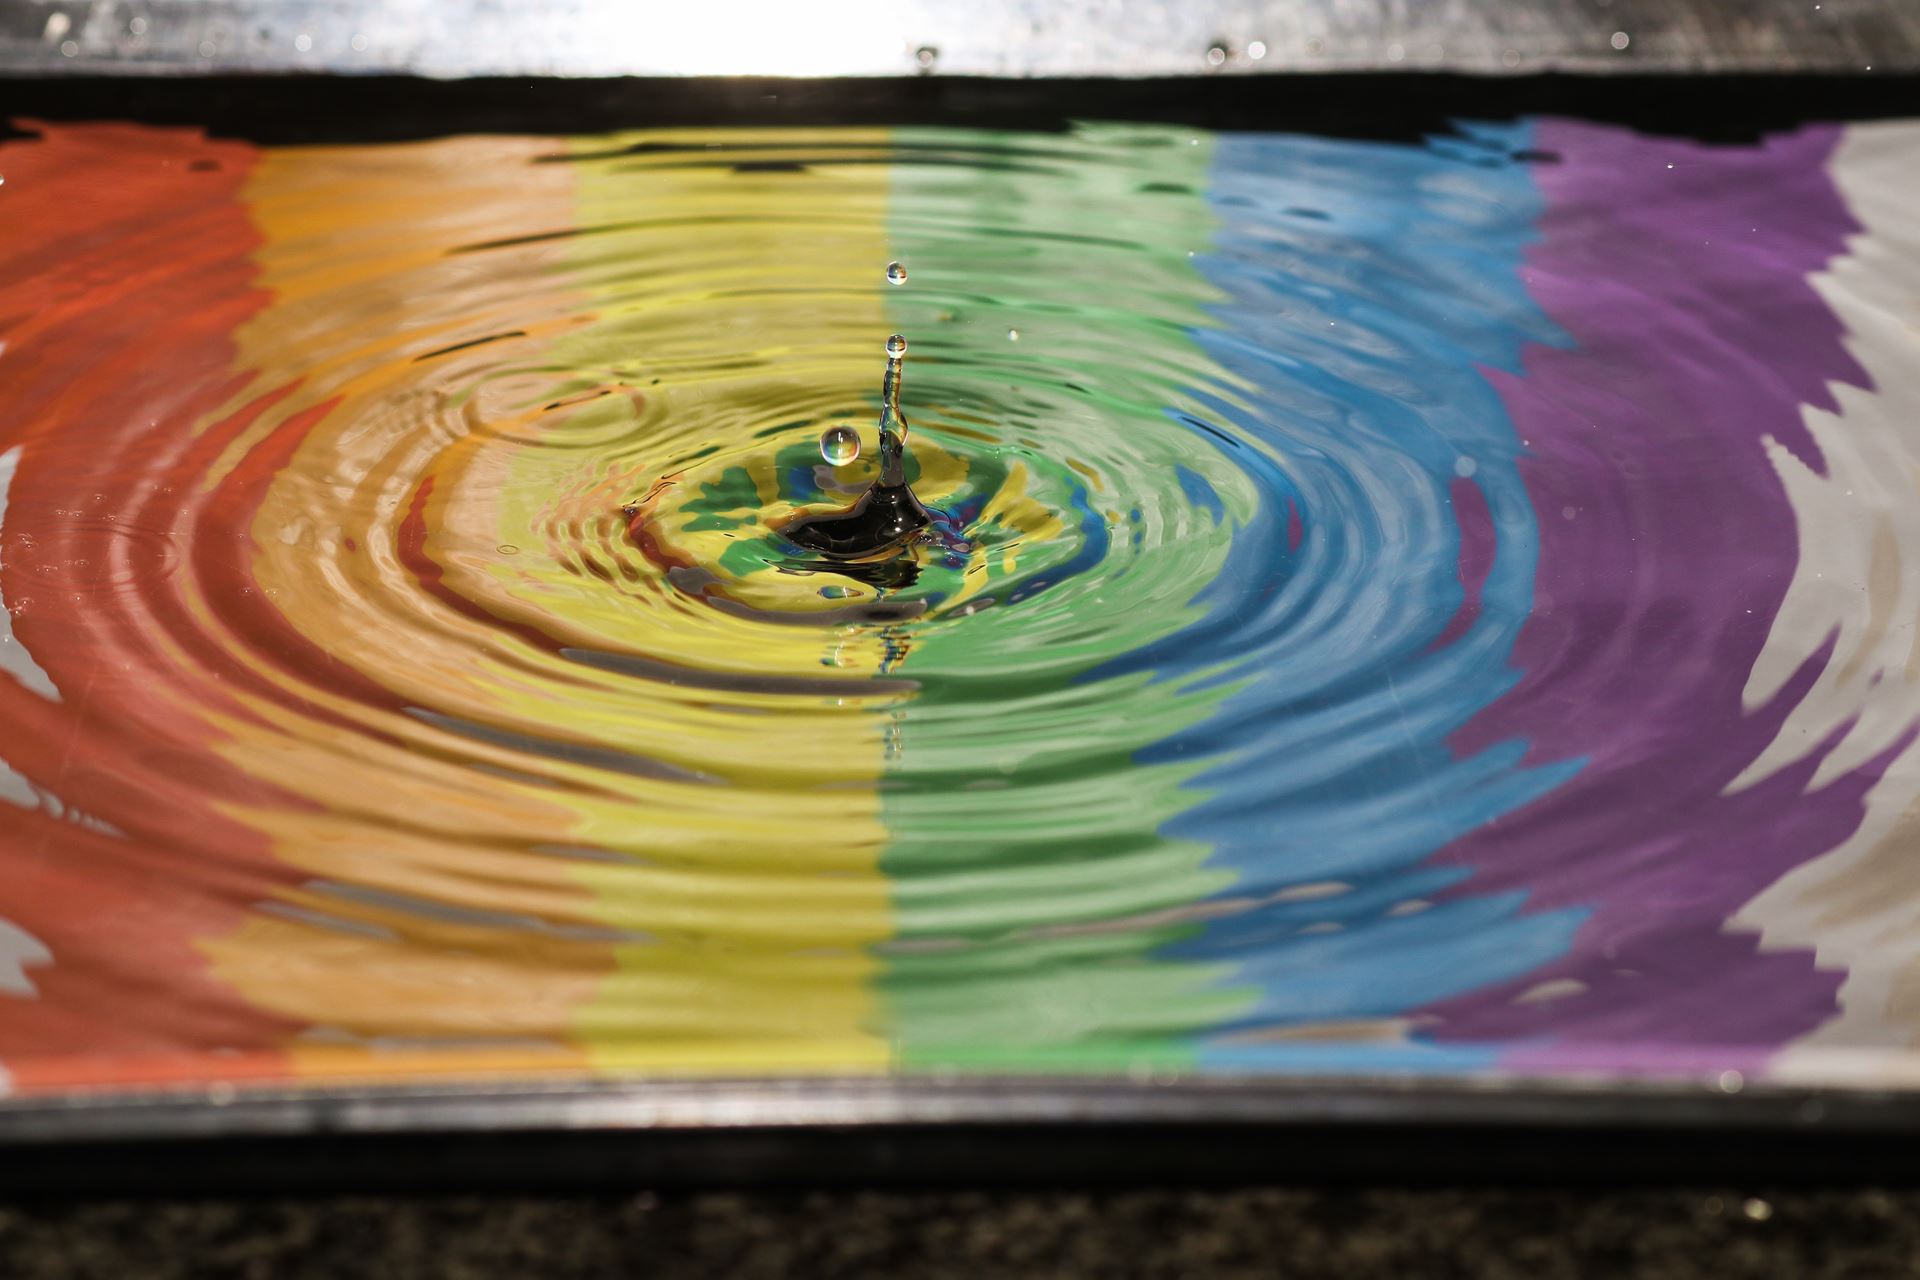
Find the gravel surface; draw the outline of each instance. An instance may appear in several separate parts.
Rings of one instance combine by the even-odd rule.
[[[1781,1192],[1717,1188],[1696,1190],[1596,1191],[1507,1190],[956,1193],[659,1194],[517,1198],[354,1198],[21,1202],[0,1207],[0,1275],[13,1280],[227,1280],[348,1277],[358,1280],[625,1278],[887,1277],[891,1280],[992,1280],[1033,1277],[1133,1277],[1195,1280],[1310,1277],[1334,1280],[1544,1280],[1620,1276],[1715,1280],[1767,1277],[1861,1280],[1920,1275],[1920,1191]]]

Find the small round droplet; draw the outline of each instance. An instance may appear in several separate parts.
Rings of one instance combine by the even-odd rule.
[[[922,46],[915,50],[915,62],[922,70],[931,70],[934,66],[938,59],[939,53],[938,49],[931,46]]]
[[[844,466],[858,458],[861,446],[858,434],[848,426],[835,426],[822,433],[819,440],[819,449],[824,460],[835,467]]]
[[[895,285],[906,283],[908,272],[902,263],[895,261],[888,264],[886,270],[886,277],[889,282]]]
[[[1205,59],[1209,67],[1219,67],[1227,61],[1229,54],[1228,49],[1222,45],[1216,44],[1211,46],[1206,50]]]
[[[1629,33],[1622,31],[1615,31],[1610,38],[1610,46],[1617,51],[1624,51],[1629,47],[1631,40]]]
[[[1018,341],[1020,338],[1020,331],[1016,328],[1010,328],[1007,332],[1008,341]]]
[[[907,341],[902,335],[894,334],[887,339],[886,346],[886,351],[889,358],[897,360],[904,356],[908,346]]]

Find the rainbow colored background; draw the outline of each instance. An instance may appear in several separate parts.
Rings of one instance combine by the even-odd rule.
[[[0,146],[0,725],[0,1076],[19,1092],[190,1082],[628,1072],[803,1074],[932,1070],[1753,1074],[1907,1083],[1920,1062],[1920,893],[1906,862],[1920,851],[1920,337],[1920,125],[1818,128],[1726,148],[1545,119],[1470,127],[1421,147],[1100,125],[1052,136],[920,130],[705,131],[276,149],[133,125],[45,126]],[[906,401],[928,498],[972,502],[1012,540],[957,576],[1004,581],[996,606],[936,628],[799,628],[689,605],[629,555],[619,511],[678,465],[681,522],[732,537],[786,491],[778,454],[866,401],[891,331],[912,338]],[[754,443],[714,351],[792,352],[754,387],[808,408]],[[782,681],[780,732],[752,732],[753,678]],[[656,436],[675,447],[600,468],[592,443]],[[703,673],[665,696],[635,670]],[[530,777],[516,743],[562,741]]]

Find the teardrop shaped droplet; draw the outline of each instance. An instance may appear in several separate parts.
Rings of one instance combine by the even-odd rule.
[[[861,446],[859,436],[852,428],[845,426],[835,426],[822,433],[819,440],[819,449],[824,460],[834,466],[843,466],[858,458]]]
[[[886,268],[886,277],[889,282],[895,285],[903,284],[907,279],[908,274],[904,265],[896,260],[888,264]]]
[[[888,357],[893,360],[897,360],[904,356],[907,349],[907,341],[902,335],[894,334],[887,339],[886,350]]]

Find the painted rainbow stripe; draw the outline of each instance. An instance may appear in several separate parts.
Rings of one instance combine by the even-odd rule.
[[[1920,963],[1904,861],[1920,847],[1920,372],[1920,124],[1812,129],[1726,149],[1553,120],[1467,127],[1424,148],[1097,125],[1052,139],[933,130],[713,131],[274,150],[137,126],[55,127],[0,147],[0,602],[0,1081],[26,1092],[187,1081],[629,1072],[1114,1071],[1768,1073],[1815,1081],[1920,1081]],[[673,596],[671,573],[729,562],[707,602],[800,612],[829,606],[763,555],[765,515],[818,497],[809,424],[869,404],[881,335],[912,335],[909,396],[922,489],[998,531],[930,580],[982,611],[946,629],[755,627]],[[871,350],[805,348],[773,379],[807,411],[754,441],[731,419],[711,334],[766,351],[812,329],[872,333]],[[738,731],[754,692],[630,678],[638,664],[786,681],[810,749]],[[1025,724],[1110,707],[1098,733],[1012,739],[991,771],[967,715],[986,689]],[[641,438],[673,444],[672,473],[647,468],[594,442]],[[644,491],[648,567],[635,568],[616,510]],[[1019,602],[1043,591],[1069,617],[1040,642]],[[987,461],[970,446],[1010,403],[1009,446]],[[775,159],[741,165],[668,162],[709,145]],[[1053,371],[1078,362],[1128,393],[1101,397]],[[566,745],[531,774],[519,745],[538,735]],[[1044,822],[1061,807],[1101,816],[1069,837]],[[920,287],[889,291],[878,265],[899,257]],[[645,289],[608,271],[645,263]]]

